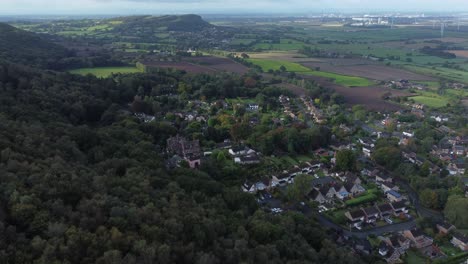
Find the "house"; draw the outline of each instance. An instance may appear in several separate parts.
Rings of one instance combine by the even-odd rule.
[[[384,183],[382,182],[392,183],[393,181],[393,179],[389,176],[385,174],[378,174],[374,177],[376,178],[376,182],[377,182]]]
[[[189,141],[184,137],[177,135],[176,137],[172,137],[167,140],[167,152],[170,154],[174,154],[179,156],[186,160],[191,168],[196,168],[200,166],[201,162],[201,157],[202,155],[200,145],[198,140]]]
[[[389,201],[392,202],[398,202],[402,201],[403,198],[401,194],[393,190],[389,190],[391,191],[386,192],[386,196]]]
[[[319,203],[320,204],[327,203],[329,201],[326,196],[325,196],[319,191],[315,189],[313,189],[308,195],[309,198],[314,201]]]
[[[323,195],[329,199],[330,199],[336,196],[336,191],[334,187],[332,186],[324,186],[318,189],[322,194]]]
[[[246,156],[246,155],[250,153],[248,152],[252,150],[251,149],[245,146],[237,146],[229,149],[229,154],[231,154],[231,156],[239,157],[242,156]]]
[[[232,142],[228,139],[224,140],[222,143],[218,143],[216,146],[217,149],[228,149],[232,148]]]
[[[203,157],[199,154],[190,154],[185,156],[185,160],[188,162],[190,168],[194,169],[195,168],[199,168],[201,164],[201,157]]]
[[[459,248],[463,251],[468,251],[468,236],[459,233],[455,233],[457,234],[454,234],[452,239],[451,242],[454,246]]]
[[[261,181],[254,183],[247,181],[243,184],[241,188],[243,192],[253,193],[257,193],[259,191],[263,191],[268,189],[271,185],[270,179],[266,178],[265,178]]]
[[[455,161],[449,164],[449,166],[447,166],[447,170],[449,171],[450,175],[462,175],[465,173],[466,169],[466,165],[464,160],[459,158]]]
[[[349,192],[347,190],[343,185],[340,184],[336,184],[332,187],[335,189],[335,193],[336,197],[340,199],[344,199],[348,197],[349,196]]]
[[[390,182],[383,182],[380,187],[381,187],[384,192],[387,192],[391,190],[398,191],[399,191],[399,187]]]
[[[399,202],[394,202],[390,204],[393,209],[393,212],[395,216],[400,216],[402,214],[407,214],[408,212],[408,211],[407,207],[403,201],[397,201]]]
[[[366,147],[370,148],[374,148],[375,146],[374,142],[372,140],[363,138],[359,138],[358,140],[360,144],[361,144]]]
[[[368,240],[366,239],[355,239],[354,242],[354,250],[355,248],[356,252],[361,253],[366,255],[370,255],[372,252],[372,246]]]
[[[396,263],[401,262],[400,257],[401,255],[399,251],[394,249],[394,248],[383,241],[382,241],[379,246],[379,255],[383,258],[384,258],[387,263]]]
[[[453,230],[457,229],[456,228],[455,226],[447,222],[441,222],[436,225],[436,227],[440,234],[446,235]]]
[[[411,242],[411,241],[406,238],[402,235],[398,234],[394,234],[390,237],[385,239],[385,242],[396,250],[402,255],[410,248]]]
[[[369,207],[362,209],[364,212],[366,216],[365,220],[367,224],[368,223],[372,223],[376,222],[379,217],[379,213],[378,209],[372,206],[373,207]]]
[[[425,114],[423,110],[419,109],[417,109],[413,108],[411,111],[412,114],[419,118],[424,118],[425,116]]]
[[[146,113],[135,113],[134,115],[141,121],[145,123],[147,123],[151,122],[155,120],[155,116],[144,114]]]
[[[364,146],[363,145],[362,150],[363,154],[367,157],[371,157],[373,151],[370,147]]]
[[[247,181],[242,185],[242,191],[245,192],[252,193],[256,193],[260,191],[263,191],[269,188],[270,186],[270,180],[267,178],[266,178],[261,181],[254,183]]]
[[[362,181],[356,174],[352,173],[345,173],[345,182],[350,183],[357,184],[361,184],[362,182]]]
[[[444,117],[439,115],[435,116],[431,116],[431,119],[433,119],[437,122],[440,123],[444,122],[448,122],[449,120],[449,118],[448,117]]]
[[[453,148],[453,154],[459,156],[463,156],[465,153],[465,147],[460,145],[454,145]]]
[[[327,177],[323,177],[317,178],[312,180],[311,184],[313,188],[318,187],[320,187],[330,185],[334,183],[335,181],[332,177],[328,176]]]
[[[260,107],[258,104],[247,104],[246,109],[246,110],[251,111],[258,111]]]
[[[403,135],[406,137],[410,138],[414,137],[414,132],[403,132]]]
[[[393,207],[388,203],[384,203],[386,204],[382,204],[378,206],[377,207],[378,211],[379,209],[380,216],[382,219],[390,217],[393,213]]]
[[[259,157],[255,154],[253,154],[253,155],[237,157],[234,158],[234,162],[237,164],[248,165],[257,164],[261,162]]]
[[[411,241],[411,245],[417,249],[421,249],[432,246],[433,240],[430,238],[425,236],[421,230],[417,228],[410,230],[405,230],[403,233],[404,236]]]
[[[365,220],[366,215],[365,214],[363,210],[359,209],[360,210],[350,211],[346,212],[345,215],[348,219],[350,224],[355,227],[360,226]]]
[[[377,135],[378,139],[385,138],[390,138],[391,136],[391,134],[387,132],[378,132]]]
[[[344,185],[344,187],[348,193],[349,195],[354,196],[364,193],[366,190],[362,185],[351,182],[346,182]]]
[[[273,176],[272,179],[272,185],[274,186],[281,185],[279,186],[284,186],[292,182],[290,180],[290,175],[287,173],[281,173],[283,174]]]

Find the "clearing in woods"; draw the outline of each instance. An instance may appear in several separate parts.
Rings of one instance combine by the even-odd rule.
[[[135,73],[139,73],[143,72],[139,69],[135,67],[97,67],[93,68],[83,68],[71,70],[69,72],[74,74],[85,75],[90,74],[94,75],[99,78],[105,78],[110,76],[113,74],[120,74]]]

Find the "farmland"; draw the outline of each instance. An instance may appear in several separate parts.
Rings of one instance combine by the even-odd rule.
[[[203,56],[199,57],[190,57],[186,58],[182,61],[178,62],[150,61],[142,61],[141,63],[148,69],[154,68],[155,69],[159,68],[172,69],[182,70],[191,73],[207,73],[224,72],[228,72],[240,74],[244,74],[248,71],[247,67],[243,65],[226,58],[223,58],[211,56]]]
[[[414,73],[400,69],[369,62],[368,60],[349,60],[350,62],[346,59],[329,59],[318,62],[306,62],[301,64],[310,68],[320,68],[320,70],[344,75],[355,76],[381,81],[385,81],[398,79],[417,80],[430,80],[433,78],[423,75]]]
[[[418,103],[423,104],[430,107],[434,108],[438,108],[443,107],[447,105],[448,101],[447,99],[439,96],[440,97],[423,96],[425,95],[417,95],[419,96],[409,97],[413,100]]]
[[[83,68],[71,70],[70,73],[76,74],[85,75],[91,74],[97,76],[95,77],[103,78],[107,77],[113,74],[123,74],[134,73],[138,73],[142,72],[142,71],[135,67],[98,67],[94,68]]]
[[[297,63],[286,61],[275,60],[259,59],[249,59],[248,61],[252,63],[261,67],[264,72],[272,71],[276,71],[280,70],[283,65],[287,72],[293,72],[298,74],[309,75],[326,78],[333,79],[335,83],[340,85],[352,87],[359,86],[368,86],[372,84],[372,82],[364,78],[357,77],[353,76],[342,75],[328,72],[316,71]]]

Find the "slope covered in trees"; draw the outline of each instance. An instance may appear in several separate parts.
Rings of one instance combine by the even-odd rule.
[[[121,19],[122,23],[114,27],[114,31],[121,33],[132,35],[136,33],[142,33],[144,32],[149,33],[159,31],[162,29],[165,29],[169,31],[174,31],[193,32],[200,31],[206,29],[213,28],[214,26],[207,22],[203,20],[200,16],[196,15],[168,15],[164,16],[141,16],[125,17]]]
[[[58,45],[51,43],[39,35],[19,29],[4,23],[0,23],[0,58],[12,62],[51,68],[53,63],[59,59],[67,55],[66,49]]]
[[[157,147],[178,130],[162,122],[142,123],[124,110],[136,93],[156,85],[185,81],[186,76],[163,72],[151,75],[115,76],[110,79],[101,79],[27,69],[20,66],[4,64],[0,69],[0,263],[271,263],[361,263],[357,257],[349,258],[348,253],[328,241],[322,228],[311,218],[292,212],[281,215],[272,215],[259,209],[253,197],[240,191],[236,181],[233,185],[215,176],[223,170],[214,162],[196,172],[183,168],[171,171],[166,170]],[[240,180],[245,171],[229,171]],[[213,82],[220,80],[204,77]]]

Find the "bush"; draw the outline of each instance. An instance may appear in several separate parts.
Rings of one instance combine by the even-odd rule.
[[[378,199],[377,195],[371,193],[357,198],[346,201],[345,204],[348,206],[355,206],[369,202],[370,202],[374,201]]]

